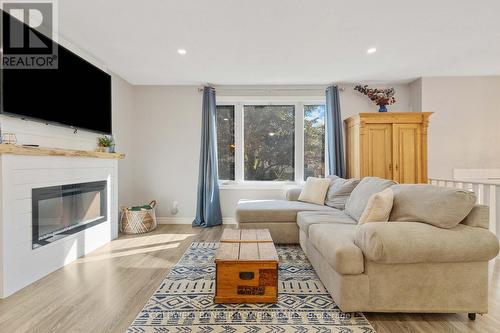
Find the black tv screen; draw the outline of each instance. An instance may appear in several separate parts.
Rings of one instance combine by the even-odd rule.
[[[58,64],[56,69],[41,68],[33,69],[2,68],[2,83],[1,112],[7,114],[23,118],[37,120],[47,123],[54,123],[111,135],[112,129],[111,106],[111,76],[72,52],[43,35],[35,31],[36,35],[45,42],[52,43],[53,47],[57,47],[57,54]],[[3,21],[5,25],[6,15],[13,20],[14,24],[25,25],[3,11]]]

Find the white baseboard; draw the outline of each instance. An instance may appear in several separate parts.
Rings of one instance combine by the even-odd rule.
[[[157,217],[157,222],[160,224],[186,224],[191,225],[194,219],[194,217]],[[223,224],[237,224],[235,218],[229,217],[224,217],[223,220]]]

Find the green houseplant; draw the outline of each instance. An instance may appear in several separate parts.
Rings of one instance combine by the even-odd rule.
[[[103,136],[98,138],[98,151],[103,152],[111,152],[114,142],[112,137],[110,136]]]

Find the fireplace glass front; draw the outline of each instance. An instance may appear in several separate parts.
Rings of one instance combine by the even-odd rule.
[[[107,181],[92,182],[39,188],[32,189],[32,232],[33,236],[32,240],[33,248],[37,248],[90,227],[94,226],[107,220]]]

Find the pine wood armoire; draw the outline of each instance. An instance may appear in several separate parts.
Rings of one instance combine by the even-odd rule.
[[[433,112],[398,112],[376,113],[360,113],[345,120],[346,136],[346,151],[347,175],[351,178],[359,178],[367,176],[375,176],[396,181],[400,183],[427,183],[427,131],[430,117]]]

